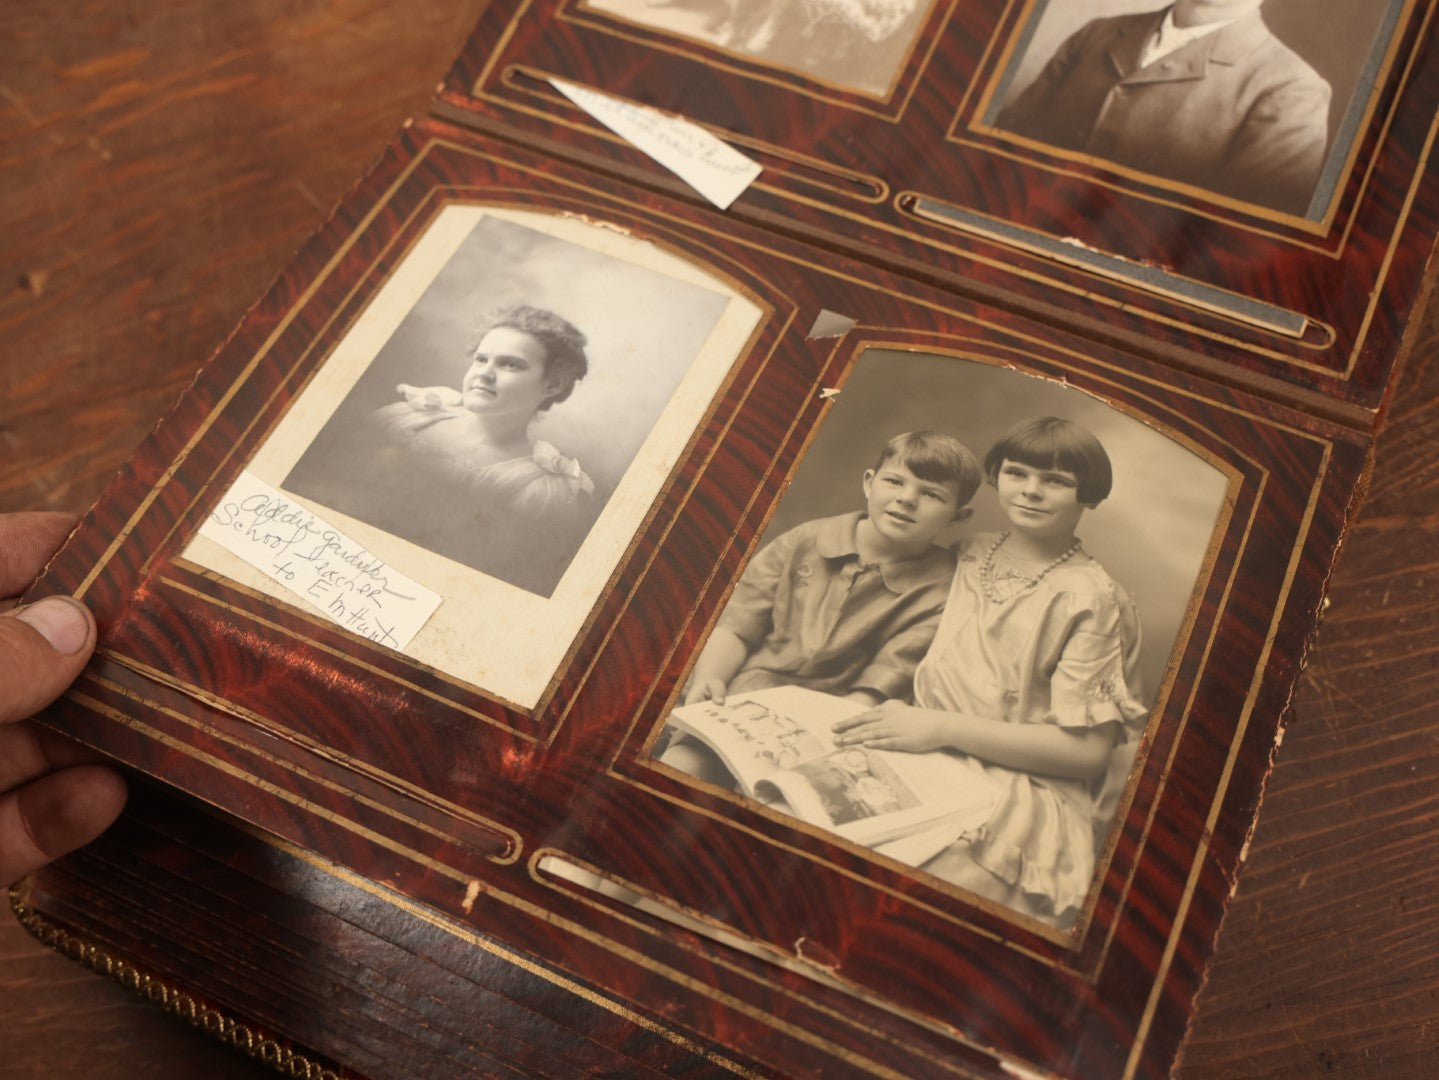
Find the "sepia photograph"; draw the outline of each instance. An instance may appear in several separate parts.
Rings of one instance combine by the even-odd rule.
[[[764,0],[585,0],[583,7],[650,28],[696,40],[744,57],[839,87],[878,97],[887,96],[904,67],[933,0],[789,0],[783,4]]]
[[[260,500],[263,526],[313,515],[312,533],[334,532],[339,538],[316,546],[373,594],[376,581],[405,581],[379,596],[394,608],[422,590],[437,597],[412,641],[395,645],[404,653],[521,706],[537,701],[763,312],[754,302],[705,269],[647,242],[578,218],[469,205],[445,207],[320,368],[247,468],[247,489],[269,493],[221,503],[227,520]],[[266,582],[200,536],[186,557],[286,599],[291,563],[278,564]],[[313,583],[300,599],[315,600]]]
[[[473,229],[286,476],[283,488],[529,592],[551,595],[658,416],[727,304],[727,297],[493,216]]]
[[[861,356],[734,587],[651,751],[660,765],[872,850],[1028,918],[1065,931],[1082,912],[1149,718],[1163,694],[1171,657],[1183,643],[1191,598],[1203,582],[1231,483],[1226,473],[1165,433],[1069,385],[967,358],[871,348]]]
[[[1036,0],[1011,46],[1011,60],[1002,72],[984,122],[1005,133],[1201,191],[1291,215],[1321,218],[1342,176],[1386,52],[1402,15],[1405,0],[1177,0],[1168,6],[1151,0]]]

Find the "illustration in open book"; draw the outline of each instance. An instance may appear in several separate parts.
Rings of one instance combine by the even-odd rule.
[[[709,746],[733,776],[736,788],[761,803],[915,866],[989,817],[998,793],[996,785],[973,759],[946,751],[914,753],[835,745],[832,724],[864,710],[854,701],[797,686],[783,686],[731,696],[722,705],[706,700],[674,709],[670,725]]]

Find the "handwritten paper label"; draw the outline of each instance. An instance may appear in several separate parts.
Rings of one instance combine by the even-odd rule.
[[[726,209],[761,174],[760,166],[696,124],[559,79],[550,79],[551,84],[577,106],[660,164],[673,172],[720,209]]]
[[[438,607],[442,598],[404,575],[289,497],[244,471],[200,529],[200,534],[224,547],[341,626],[362,637],[399,651],[405,647]]]

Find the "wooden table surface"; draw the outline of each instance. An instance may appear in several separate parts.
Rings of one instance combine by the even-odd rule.
[[[82,511],[287,258],[408,115],[417,114],[484,2],[349,0],[138,0],[118,5],[20,0],[8,5],[0,58],[0,511],[44,507]],[[1432,312],[1424,320],[1380,441],[1372,484],[1333,582],[1331,604],[1280,751],[1248,860],[1230,908],[1178,1075],[1193,1080],[1226,1077],[1428,1078],[1439,1074],[1439,721],[1439,469],[1430,432],[1439,431],[1439,330]],[[0,1077],[252,1077],[272,1075],[30,940],[9,916],[0,915]]]

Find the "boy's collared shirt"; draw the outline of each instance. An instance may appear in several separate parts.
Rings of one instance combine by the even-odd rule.
[[[864,515],[853,513],[805,523],[782,535],[759,552],[747,568],[719,622],[753,650],[727,689],[732,694],[781,685],[797,685],[838,695],[866,689],[887,698],[910,699],[914,670],[932,640],[954,571],[954,555],[936,546],[912,558],[884,564],[864,564],[855,545],[855,528]]]

